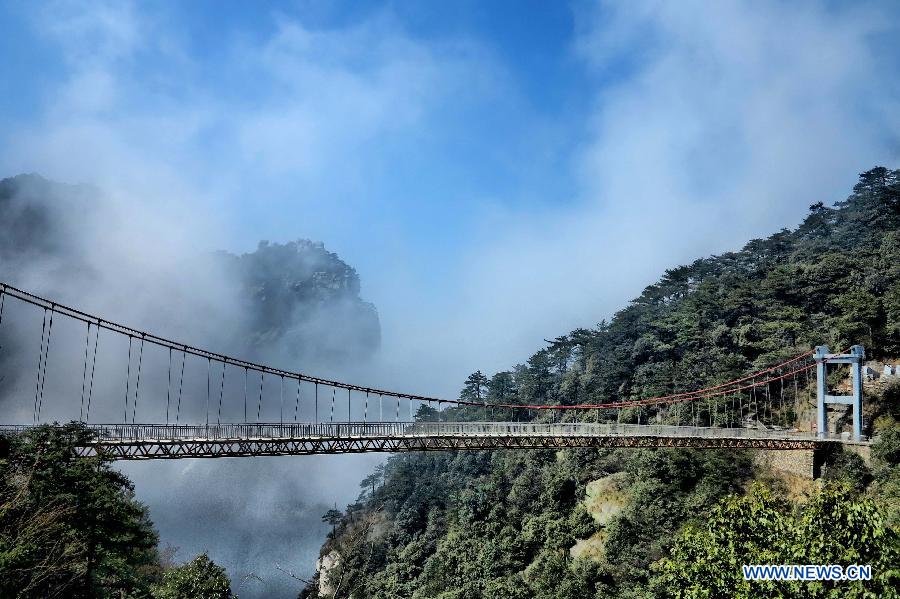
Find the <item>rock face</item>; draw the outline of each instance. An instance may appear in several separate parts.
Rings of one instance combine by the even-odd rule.
[[[255,251],[238,256],[220,253],[228,271],[235,276],[240,285],[239,298],[248,317],[248,339],[251,350],[261,357],[288,356],[308,365],[331,364],[368,358],[380,346],[380,324],[375,306],[360,299],[360,280],[355,270],[318,242],[299,240],[283,244],[261,241]]]
[[[570,553],[573,558],[581,558],[600,559],[604,552],[607,535],[605,527],[627,504],[627,475],[623,473],[615,473],[588,483],[586,490],[585,506],[596,522],[604,527],[589,538],[577,540],[575,545],[571,548]]]
[[[331,576],[340,562],[340,554],[335,550],[332,551],[318,559],[316,563],[316,571],[318,575],[319,584],[318,591],[319,595],[323,597],[329,597],[334,595],[336,590],[336,581],[331,581]]]
[[[785,474],[808,480],[814,479],[814,450],[795,450],[791,451],[777,450],[758,450],[754,457],[754,463],[758,466],[768,467],[776,473]]]

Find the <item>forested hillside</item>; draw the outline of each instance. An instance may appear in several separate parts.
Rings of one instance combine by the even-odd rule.
[[[327,514],[336,529],[321,551],[326,565],[300,596],[444,599],[634,597],[896,596],[900,584],[898,531],[900,496],[899,388],[888,385],[880,395],[868,397],[866,433],[878,435],[870,469],[855,454],[831,456],[824,483],[796,488],[766,469],[746,450],[589,450],[428,453],[397,455],[363,482],[359,500],[342,515]],[[488,377],[476,371],[466,382],[460,397],[521,404],[567,404],[604,402],[650,397],[720,382],[823,343],[838,347],[863,343],[870,358],[900,357],[900,172],[877,167],[861,175],[849,198],[830,207],[817,201],[797,229],[784,229],[765,239],[752,240],[739,250],[671,269],[609,321],[558,337],[523,364]],[[738,578],[741,563],[872,563],[876,579],[870,583],[750,584]],[[465,408],[447,417],[473,419],[486,416],[484,409]],[[672,423],[677,412],[659,415]]]

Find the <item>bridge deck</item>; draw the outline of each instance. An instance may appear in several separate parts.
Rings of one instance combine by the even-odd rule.
[[[821,439],[814,434],[785,430],[754,428],[735,428],[591,423],[441,422],[358,423],[275,423],[188,425],[130,424],[87,425],[96,434],[95,441],[79,450],[81,455],[89,456],[101,453],[112,459],[125,460],[291,455],[510,448],[616,447],[670,447],[779,449],[783,450],[814,449],[832,443],[853,443],[845,437],[831,434]],[[0,432],[19,433],[29,430],[32,426],[3,426]]]

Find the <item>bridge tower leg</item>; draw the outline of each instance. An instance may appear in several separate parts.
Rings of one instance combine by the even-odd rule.
[[[830,354],[828,346],[817,346],[814,355],[817,366],[817,437],[825,438],[827,426],[827,404],[834,404],[852,405],[853,414],[852,429],[853,440],[859,441],[862,437],[862,371],[865,355],[863,345],[853,345],[848,353],[838,354]],[[831,364],[849,364],[851,368],[852,394],[848,396],[827,395],[826,378],[827,366]]]

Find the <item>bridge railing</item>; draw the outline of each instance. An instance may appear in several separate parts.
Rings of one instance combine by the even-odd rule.
[[[433,422],[355,422],[343,423],[235,423],[199,425],[133,424],[93,424],[88,426],[101,442],[144,442],[148,441],[290,439],[319,438],[376,438],[449,436],[454,437],[489,436],[595,437],[600,436],[729,438],[816,439],[815,433],[769,428],[735,428],[601,423]],[[0,426],[0,433],[25,432],[33,426]],[[838,434],[827,434],[826,440],[847,440]]]

